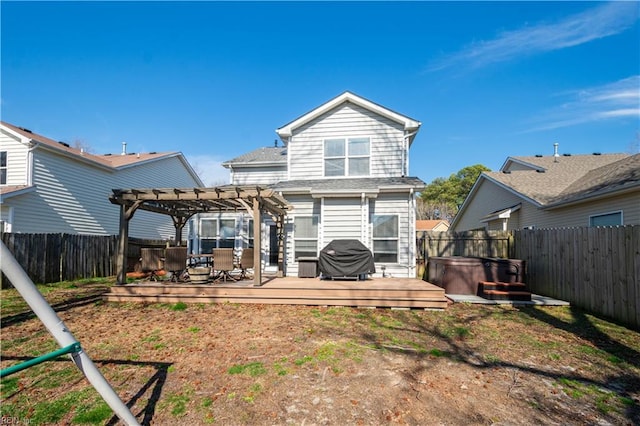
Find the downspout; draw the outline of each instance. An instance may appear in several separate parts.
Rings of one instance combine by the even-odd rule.
[[[286,149],[287,157],[287,181],[292,179],[291,178],[290,174],[291,168],[290,162],[291,160],[291,155],[289,155],[290,151],[290,144],[292,136],[288,136],[290,137],[287,137],[286,142],[284,141]]]
[[[230,164],[229,163],[230,175],[230,183],[232,184],[236,183],[235,182],[234,178],[235,179],[233,166]]]
[[[361,194],[361,239],[364,245],[368,247],[369,247],[369,241],[367,237],[366,229],[367,225],[365,205],[366,201],[365,194],[363,191]]]
[[[409,144],[409,138],[417,134],[417,130],[411,133],[405,133],[403,140],[402,153],[402,177],[408,176],[409,172],[409,158],[408,154]]]
[[[33,185],[33,173],[34,165],[33,167],[34,157],[34,152],[38,144],[32,140],[29,143],[28,155],[26,165],[25,163],[26,171],[25,169],[27,180],[26,184],[29,186]]]
[[[415,232],[411,232],[413,228],[412,223],[416,223],[413,215],[414,209],[414,190],[412,187],[410,190],[410,197],[408,205],[408,228],[409,248],[407,270],[408,268],[408,278],[411,278],[411,271],[414,265],[415,259]]]

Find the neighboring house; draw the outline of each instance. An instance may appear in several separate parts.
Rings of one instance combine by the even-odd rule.
[[[594,154],[590,155],[562,155],[526,157],[509,157],[498,172],[485,172],[480,175],[452,223],[452,228],[456,231],[479,229],[506,230],[529,228],[545,228],[618,225],[640,225],[640,154]]]
[[[450,226],[449,222],[445,220],[416,220],[416,231],[419,233],[423,231],[445,232],[449,230]]]
[[[108,201],[113,189],[124,188],[151,187],[155,188],[204,186],[200,179],[181,153],[127,153],[123,150],[121,154],[95,155],[13,125],[0,121],[0,226],[3,231],[15,233],[56,233],[114,235],[119,233],[119,208]],[[167,239],[175,237],[175,229],[169,217],[142,211],[131,221],[130,236],[140,238]]]
[[[334,239],[358,239],[372,251],[379,276],[383,265],[387,275],[415,277],[415,194],[424,188],[425,183],[416,177],[408,177],[409,163],[409,149],[420,127],[421,123],[349,92],[346,92],[276,130],[284,146],[260,148],[223,163],[231,171],[231,183],[240,185],[257,184],[278,190],[293,207],[285,219],[283,234],[279,235],[277,224],[272,218],[265,217],[262,230],[262,257],[265,270],[273,270],[277,265],[279,238],[284,240],[284,264],[286,276],[298,275],[299,257],[316,257],[321,249]],[[205,213],[191,219],[189,240],[193,252],[206,252],[215,247],[250,247],[253,243],[253,227],[251,214]]]

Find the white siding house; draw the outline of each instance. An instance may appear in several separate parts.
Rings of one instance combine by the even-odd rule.
[[[564,155],[525,157],[509,157],[498,172],[485,172],[480,175],[452,223],[452,229],[459,231],[475,229],[508,230],[527,228],[548,228],[617,225],[640,225],[640,154],[590,154],[586,155]]]
[[[109,198],[113,189],[139,187],[187,187],[202,186],[202,182],[181,153],[128,153],[112,155],[95,155],[2,121],[0,125],[0,155],[2,159],[2,173],[0,177],[0,215],[3,231],[17,233],[57,233],[114,235],[119,233],[119,207],[110,203]],[[130,236],[140,238],[167,239],[175,237],[175,229],[170,218],[142,211],[131,221]]]
[[[335,239],[358,239],[373,252],[377,273],[401,277],[415,277],[415,193],[425,188],[424,182],[415,177],[408,177],[409,150],[421,123],[349,92],[345,92],[275,131],[285,146],[258,149],[223,163],[231,172],[231,184],[255,184],[267,185],[279,192],[293,207],[285,219],[284,237],[285,274],[291,276],[298,275],[298,257],[318,256],[321,249]],[[275,268],[277,259],[274,252],[277,247],[276,225],[267,217],[262,230],[262,258],[265,269]],[[198,233],[202,222],[214,218],[211,214],[201,214],[191,220],[193,244],[197,245],[202,238]],[[236,218],[235,248],[243,247],[249,240],[240,219]]]

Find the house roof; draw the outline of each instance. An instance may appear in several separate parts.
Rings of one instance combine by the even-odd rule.
[[[137,164],[158,159],[181,155],[179,152],[164,152],[160,153],[156,152],[144,153],[129,153],[125,155],[117,154],[109,154],[99,155],[86,152],[81,149],[73,147],[64,142],[56,141],[52,139],[34,132],[28,129],[0,121],[1,125],[40,147],[54,150],[67,155],[75,157],[84,161],[92,162],[97,165],[118,169]]]
[[[631,155],[630,154],[601,154],[561,156],[509,157],[498,172],[483,172],[477,180],[452,223],[454,229],[483,181],[489,181],[495,184],[542,209],[551,209],[585,201],[614,193],[618,194],[626,191],[640,189],[640,154]],[[485,220],[490,219],[516,206],[511,206],[494,212],[483,218]],[[510,170],[514,164],[529,167],[529,170]]]
[[[2,199],[0,199],[0,204],[2,201],[4,199],[23,194],[32,190],[35,190],[35,186],[31,185],[4,185],[0,187],[0,194]]]
[[[628,154],[605,154],[601,155],[550,156],[536,157],[509,157],[499,172],[485,172],[480,176],[489,179],[542,207],[553,204],[570,202],[577,198],[582,198],[586,195],[593,195],[625,186],[636,185],[640,184],[637,174],[638,163],[640,155],[629,156]],[[509,166],[515,162],[531,166],[531,170],[519,170],[509,171]],[[624,177],[625,170],[629,176]]]
[[[448,229],[449,225],[449,222],[445,220],[416,220],[416,231],[428,231],[432,230],[442,224],[444,224]]]
[[[287,149],[284,147],[262,147],[234,158],[221,164],[226,168],[229,168],[233,166],[252,166],[275,165],[280,164],[287,165]]]
[[[424,189],[426,184],[420,179],[416,177],[392,177],[390,178],[350,178],[328,179],[305,180],[283,181],[272,185],[272,189],[283,192],[302,192],[320,196],[326,194],[330,194],[334,196],[345,195],[350,195],[363,193],[376,193],[388,191],[394,191],[406,189],[418,191]]]
[[[412,132],[416,132],[422,124],[420,122],[375,103],[348,91],[345,92],[283,126],[277,129],[276,132],[286,144],[289,137],[293,135],[294,130],[306,124],[333,109],[347,102],[352,103],[376,113],[398,123],[403,124],[405,131]],[[413,140],[413,136],[409,138],[410,144]]]

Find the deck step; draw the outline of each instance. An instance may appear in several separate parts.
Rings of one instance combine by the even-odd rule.
[[[483,281],[479,283],[478,295],[489,300],[531,301],[531,292],[528,291],[526,284],[518,282],[513,283],[497,282]]]
[[[487,290],[483,292],[482,297],[489,300],[502,300],[525,301],[531,301],[531,293],[523,291],[505,291],[491,290]]]
[[[482,291],[484,289],[491,290],[514,291],[526,291],[527,289],[526,284],[519,282],[508,283],[506,282],[501,282],[481,281],[479,284],[479,291]]]

